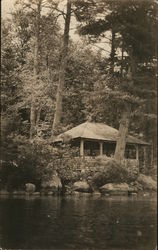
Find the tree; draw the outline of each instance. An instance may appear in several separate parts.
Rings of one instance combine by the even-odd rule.
[[[146,76],[143,78],[147,77],[149,64],[151,68],[155,57],[155,49],[157,46],[157,38],[153,37],[153,30],[156,30],[157,22],[157,4],[153,1],[146,1],[136,2],[128,1],[120,2],[100,1],[95,4],[89,1],[86,4],[81,1],[77,4],[82,6],[78,15],[80,21],[84,21],[84,25],[80,28],[80,33],[85,35],[87,34],[94,38],[105,37],[106,33],[104,33],[112,28],[111,50],[110,59],[111,62],[110,67],[109,76],[115,80],[107,80],[106,86],[109,87],[105,92],[106,96],[113,97],[113,102],[120,100],[120,114],[122,111],[122,118],[120,121],[119,137],[116,149],[116,158],[120,160],[124,158],[125,140],[129,124],[129,118],[135,113],[138,108],[145,100],[139,87],[137,88],[138,79],[142,69],[142,64],[146,63]],[[123,73],[124,69],[126,73],[130,66],[132,73],[131,79],[126,78],[126,77]],[[121,48],[122,52],[121,58],[116,50]],[[152,85],[151,83],[150,87],[150,91],[153,92]],[[144,85],[144,79],[142,79],[141,84]],[[119,79],[115,82],[113,81],[116,80],[115,76]],[[99,8],[102,4],[103,8]],[[147,98],[149,102],[149,94]],[[123,55],[125,51],[126,56]],[[145,109],[148,109],[147,105]],[[149,80],[152,82],[152,79]]]
[[[126,107],[123,108],[123,110],[120,122],[119,129],[118,137],[116,145],[115,153],[114,156],[115,160],[119,162],[120,164],[123,161],[125,153],[126,144],[126,140],[128,133],[129,126],[130,120],[131,108],[131,104],[130,104],[126,102]],[[132,75],[129,67],[128,79],[127,77],[127,79],[131,85],[132,86],[133,84]]]
[[[41,9],[42,0],[39,0],[37,4],[36,16],[35,29],[35,36],[34,53],[34,70],[33,68],[34,76],[34,80],[36,86],[38,82],[39,66],[39,45],[40,27]],[[35,133],[36,120],[35,113],[36,109],[35,105],[36,101],[34,94],[34,90],[32,93],[31,102],[30,119],[30,139],[32,139],[34,137]]]
[[[118,8],[119,18],[121,23],[123,27],[120,32],[122,36],[123,41],[130,60],[131,74],[130,78],[128,78],[130,88],[128,92],[131,94],[131,91],[135,96],[139,96],[136,87],[137,77],[139,77],[140,71],[140,66],[143,62],[147,62],[147,60],[150,65],[155,56],[155,52],[152,47],[154,42],[154,49],[158,41],[153,39],[151,29],[155,26],[156,16],[155,10],[153,10],[153,7],[158,7],[152,2],[150,3],[145,1],[140,4],[127,3],[123,5],[123,9]],[[124,155],[122,154],[126,151],[124,146],[121,151],[121,146],[126,143],[120,143],[121,138],[124,138],[125,142],[125,134],[127,134],[126,130],[129,123],[129,119],[131,114],[131,108],[129,105],[128,110],[123,111],[123,116],[121,122],[120,121],[119,138],[116,147],[115,155],[116,159],[122,160]],[[124,118],[126,113],[126,118]],[[149,36],[151,40],[149,40]],[[126,24],[125,22],[126,19]],[[143,19],[143,24],[142,22]],[[145,27],[144,25],[145,22]],[[132,34],[131,32],[132,29]],[[150,52],[149,50],[150,47]]]
[[[20,66],[19,60],[20,60],[17,48],[15,43],[14,42],[14,37],[12,31],[12,24],[10,20],[5,20],[7,21],[2,20],[2,26],[1,55],[1,60],[2,64],[1,69],[1,133],[2,139],[5,139],[7,135],[13,132],[19,122],[19,115],[14,105],[20,100],[20,96],[18,96],[18,94],[21,90],[21,81],[19,76]]]
[[[78,44],[71,42],[69,48],[68,62],[66,70],[65,79],[64,93],[63,98],[63,121],[62,125],[65,126],[69,125],[71,127],[79,124],[83,122],[88,119],[89,114],[88,109],[88,99],[94,88],[95,82],[98,76],[97,63],[100,59],[99,55],[94,53],[89,49],[83,47],[83,44],[78,45]]]
[[[43,92],[47,92],[47,88],[44,88],[46,84],[46,81],[48,86],[49,71],[50,65],[47,64],[50,63],[50,59],[48,57],[48,51],[56,50],[54,45],[56,41],[58,27],[57,22],[57,16],[52,9],[52,6],[54,6],[54,1],[48,1],[46,2],[42,0],[35,1],[31,0],[24,0],[16,2],[17,10],[13,15],[19,19],[16,20],[17,26],[16,26],[18,38],[19,38],[22,45],[27,37],[26,29],[23,28],[25,21],[27,21],[28,28],[30,32],[31,36],[30,43],[30,51],[24,56],[26,61],[27,61],[21,71],[21,76],[26,84],[25,83],[26,96],[28,96],[28,100],[25,99],[27,103],[30,102],[30,139],[33,139],[37,134],[38,126],[43,105],[47,102]],[[21,45],[21,50],[23,53],[24,49]],[[41,100],[42,96],[45,100]],[[43,57],[45,53],[45,59]],[[49,101],[50,103],[50,96]]]
[[[65,79],[65,73],[67,62],[68,45],[69,41],[70,20],[71,16],[71,1],[69,0],[67,0],[67,10],[65,19],[65,23],[63,39],[63,46],[61,54],[61,59],[59,71],[59,80],[57,92],[56,99],[56,109],[55,111],[53,124],[52,131],[52,136],[55,134],[58,127],[60,123],[62,116],[62,100],[63,90]]]

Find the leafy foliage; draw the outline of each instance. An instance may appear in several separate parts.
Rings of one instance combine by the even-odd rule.
[[[102,164],[101,171],[100,171],[93,176],[92,178],[92,182],[93,186],[100,187],[104,185],[105,184],[110,183],[114,183],[129,182],[134,180],[138,177],[137,176],[133,177],[133,174],[130,173],[130,168],[129,170],[124,167],[124,166],[119,164],[114,160],[108,160],[110,161],[102,162]]]

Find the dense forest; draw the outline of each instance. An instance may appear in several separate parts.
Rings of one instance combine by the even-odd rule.
[[[124,157],[125,139],[128,133],[151,143],[153,147],[153,157],[156,161],[156,141],[157,103],[158,41],[158,5],[156,1],[145,1],[75,0],[60,1],[52,0],[17,0],[10,18],[2,19],[1,61],[1,148],[0,185],[18,189],[23,183],[31,182],[39,184],[42,178],[47,178],[54,167],[60,164],[60,170],[64,176],[73,175],[72,170],[79,163],[72,159],[74,151],[67,146],[62,145],[61,148],[54,148],[52,144],[53,138],[60,133],[86,121],[102,122],[120,130],[115,152],[115,157],[118,162]],[[73,166],[71,172],[68,166]],[[64,158],[64,164],[60,163]]]

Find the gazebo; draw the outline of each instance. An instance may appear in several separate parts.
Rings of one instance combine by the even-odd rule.
[[[118,130],[114,128],[103,123],[85,122],[59,135],[55,138],[54,143],[59,142],[65,141],[65,137],[68,141],[70,141],[72,146],[75,146],[80,148],[80,156],[83,157],[93,157],[93,158],[97,156],[103,157],[105,156],[109,157],[113,157],[115,151],[116,143],[118,136]],[[146,147],[150,145],[150,144],[134,137],[130,135],[128,135],[126,141],[126,147],[125,158],[128,159],[132,159],[136,161],[139,165],[139,148],[143,146],[144,154],[145,157],[146,153]]]

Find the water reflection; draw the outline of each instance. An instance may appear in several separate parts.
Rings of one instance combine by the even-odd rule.
[[[156,200],[147,198],[135,198],[117,197],[113,198],[97,197],[90,198],[84,197],[41,197],[29,198],[0,199],[0,245],[2,248],[35,249],[105,249],[110,250],[119,249],[124,250],[128,249],[151,250],[155,249],[156,241]]]

